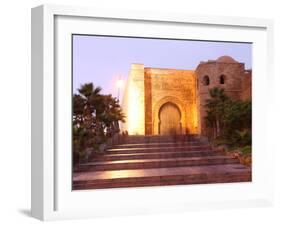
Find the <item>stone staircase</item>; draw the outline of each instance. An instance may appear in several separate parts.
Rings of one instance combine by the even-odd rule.
[[[251,170],[245,166],[239,163],[238,159],[228,156],[223,155],[221,152],[212,150],[207,140],[197,135],[189,135],[187,136],[129,136],[123,140],[123,144],[116,145],[106,151],[106,153],[95,156],[90,162],[81,164],[75,168],[73,175],[73,189],[86,189],[107,188],[128,187],[151,186],[167,185],[188,184],[219,183],[234,182],[242,182],[251,181]]]

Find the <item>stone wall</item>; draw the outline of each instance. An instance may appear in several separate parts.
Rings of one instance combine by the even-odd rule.
[[[146,134],[159,134],[159,113],[160,109],[165,103],[169,102],[175,104],[179,108],[181,115],[182,134],[191,133],[198,133],[198,124],[196,94],[196,77],[194,71],[190,70],[161,69],[153,68],[145,68],[145,80],[144,78],[145,86],[145,120]]]
[[[164,69],[160,68],[145,68],[143,64],[132,64],[126,86],[122,104],[123,110],[126,116],[126,123],[122,124],[121,131],[126,131],[131,135],[152,135],[159,134],[159,113],[162,106],[167,103],[172,103],[179,109],[180,113],[181,134],[200,134],[207,135],[208,131],[204,121],[204,118],[206,114],[205,103],[209,96],[209,89],[216,87],[223,88],[226,94],[233,99],[242,100],[247,100],[251,99],[251,86],[252,75],[251,70],[245,70],[244,65],[227,56],[223,56],[215,60],[210,60],[206,62],[201,62],[197,67],[195,71],[191,70]]]
[[[126,122],[122,124],[121,129],[123,131],[127,131],[131,135],[145,135],[145,118],[144,113],[145,109],[144,104],[144,64],[132,64],[131,67],[129,76],[126,84],[125,91],[123,96],[122,107],[126,118]]]
[[[242,86],[241,99],[242,100],[246,101],[247,100],[251,100],[252,98],[252,71],[250,70],[245,70],[243,78]]]
[[[245,71],[243,63],[236,62],[235,60],[226,58],[228,59],[224,61],[224,59],[220,60],[213,61],[201,62],[196,69],[196,73],[198,82],[198,91],[197,95],[199,116],[199,122],[200,126],[199,130],[201,134],[207,135],[208,131],[205,124],[204,119],[206,115],[206,111],[205,107],[206,101],[209,97],[209,90],[215,87],[223,88],[226,94],[233,99],[239,100],[243,98],[241,96],[244,89],[246,97],[248,91],[246,87],[247,84],[243,85]],[[205,77],[209,77],[209,84],[206,84]]]

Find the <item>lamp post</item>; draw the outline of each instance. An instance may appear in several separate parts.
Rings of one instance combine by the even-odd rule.
[[[120,89],[123,87],[123,83],[124,85],[122,78],[121,80],[120,75],[116,83],[117,89],[117,98],[119,102]]]
[[[120,89],[123,87],[124,83],[120,75],[117,81],[116,80],[117,92],[117,98],[120,105],[119,94],[120,96]],[[120,125],[119,123],[121,122],[117,121],[118,128],[118,132],[120,131],[119,127],[120,129]],[[119,136],[117,136],[118,141],[116,142],[119,143]]]

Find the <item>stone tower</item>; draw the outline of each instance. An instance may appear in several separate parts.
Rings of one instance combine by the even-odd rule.
[[[236,61],[232,58],[228,56],[223,56],[215,60],[210,60],[205,62],[201,62],[197,67],[195,72],[197,76],[197,90],[198,88],[197,97],[198,102],[199,124],[200,128],[199,129],[200,133],[207,136],[207,130],[206,125],[204,121],[204,117],[206,116],[205,102],[209,97],[209,89],[216,87],[223,88],[225,91],[226,95],[234,99],[247,99],[242,97],[244,89],[243,83],[245,79],[245,70],[244,63],[240,63]],[[249,93],[249,90],[246,91]]]

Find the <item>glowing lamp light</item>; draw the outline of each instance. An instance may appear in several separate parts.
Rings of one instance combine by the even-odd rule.
[[[116,85],[118,88],[122,88],[124,85],[124,81],[122,79],[118,79],[116,83]]]
[[[122,79],[120,78],[116,81],[117,91],[117,97],[119,101],[120,89],[124,88],[123,87],[124,83]]]

